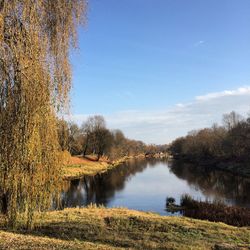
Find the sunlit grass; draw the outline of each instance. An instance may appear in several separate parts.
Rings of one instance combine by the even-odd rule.
[[[71,159],[67,160],[67,164],[63,167],[63,178],[65,179],[69,179],[76,178],[84,176],[94,176],[94,175],[103,173],[119,165],[128,159],[130,158],[128,157],[124,157],[116,161],[110,162],[106,160],[101,159],[100,161],[95,161],[92,159],[88,157],[88,160],[87,158],[77,157],[71,157]]]
[[[101,173],[106,171],[111,168],[111,165],[107,164],[109,163],[97,162],[92,162],[94,163],[90,163],[69,165],[63,168],[63,175],[65,179],[71,178],[75,178],[80,177],[84,175],[92,176],[98,174],[96,173]]]
[[[48,212],[37,217],[36,221],[35,230],[31,233],[23,232],[19,230],[19,234],[12,233],[4,231],[0,231],[0,249],[118,249],[122,248],[139,249],[210,249],[217,244],[229,244],[230,246],[247,247],[250,243],[250,228],[239,228],[220,223],[216,223],[186,218],[161,216],[153,213],[148,213],[120,208],[107,209],[103,207],[90,206],[87,208],[66,209],[62,211],[58,211]],[[12,248],[7,248],[9,243]]]

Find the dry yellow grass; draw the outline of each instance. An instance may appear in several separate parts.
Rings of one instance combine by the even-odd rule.
[[[94,250],[98,249],[103,250],[107,250],[118,249],[107,245],[90,243],[86,241],[82,242],[77,240],[67,241],[69,240],[63,240],[46,237],[37,236],[29,235],[0,231],[0,249],[5,250],[52,250],[50,249],[57,250],[73,250],[71,249],[78,250],[83,249]]]
[[[250,228],[239,228],[220,223],[215,223],[180,217],[174,217],[160,216],[156,214],[136,211],[120,208],[107,209],[102,207],[91,206],[87,208],[75,209],[66,209],[62,211],[55,211],[46,213],[38,216],[35,230],[31,233],[24,232],[12,233],[4,231],[0,231],[0,249],[102,249],[213,249],[215,245],[225,244],[236,249],[249,249],[250,241]]]
[[[102,159],[99,161],[89,160],[85,158],[81,157],[71,157],[71,158],[67,160],[67,164],[63,167],[63,178],[66,179],[71,179],[78,178],[84,176],[93,176],[97,174],[103,173],[117,166],[126,160],[130,158],[129,157],[125,157],[117,161],[111,163],[105,160],[106,159]]]

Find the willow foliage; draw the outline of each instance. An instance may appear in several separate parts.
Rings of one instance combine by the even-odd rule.
[[[28,228],[32,227],[34,211],[46,209],[51,206],[51,198],[58,190],[58,179],[60,175],[60,160],[58,156],[58,142],[55,116],[58,111],[63,109],[68,101],[68,95],[71,85],[71,73],[69,59],[69,48],[76,45],[77,35],[77,26],[83,21],[85,6],[85,0],[0,0],[0,200],[0,205],[2,212],[6,213],[10,224],[14,227],[21,215],[26,222]]]

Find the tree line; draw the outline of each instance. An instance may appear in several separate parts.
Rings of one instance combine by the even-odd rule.
[[[245,163],[249,162],[250,158],[250,116],[246,117],[242,117],[241,115],[233,111],[228,114],[224,114],[222,119],[223,125],[219,126],[215,124],[210,128],[206,128],[189,132],[187,136],[176,139],[171,145],[169,149],[174,158],[179,158],[193,161],[199,163],[205,162],[208,163],[230,162],[233,163]]]
[[[111,130],[107,128],[106,122],[103,116],[97,115],[95,116],[91,116],[79,127],[76,123],[68,122],[62,119],[58,119],[58,137],[60,146],[62,151],[68,150],[71,155],[80,155],[84,156],[91,155],[96,155],[96,159],[99,160],[103,156],[111,160],[116,160],[126,156],[134,156],[147,153],[154,154],[160,152],[166,152],[167,147],[163,145],[164,146],[152,145],[148,145],[141,141],[128,139],[121,130]]]

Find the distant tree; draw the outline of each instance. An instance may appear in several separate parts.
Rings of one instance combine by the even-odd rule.
[[[62,151],[68,150],[69,148],[69,129],[68,124],[65,120],[61,119],[60,118],[57,122],[58,140]]]
[[[224,126],[213,125],[212,128],[208,128],[202,129],[198,131],[190,133],[185,137],[179,138],[173,141],[170,147],[170,151],[174,157],[178,157],[200,163],[204,161],[205,162],[212,162],[216,163],[225,161],[226,162],[235,162],[248,163],[250,158],[250,121],[249,117],[245,119],[240,115],[234,112],[232,112],[223,116],[223,122]]]
[[[69,151],[71,154],[72,155],[78,155],[82,154],[83,145],[84,141],[83,131],[79,128],[77,124],[71,122],[68,124],[69,128]]]
[[[61,150],[63,151],[65,150],[69,151],[72,155],[80,155],[82,152],[82,150],[84,142],[84,137],[83,133],[81,129],[79,129],[78,125],[72,122],[68,122],[62,119],[59,119],[57,123],[58,131],[58,138]]]
[[[238,114],[234,111],[232,111],[232,112],[228,114],[224,114],[223,117],[223,123],[226,129],[229,130],[230,130],[236,126],[243,118],[240,114]]]
[[[126,139],[123,132],[121,130],[117,129],[118,130],[114,130],[113,133],[112,131],[114,139],[114,143],[117,145],[123,145],[121,144],[125,143]]]
[[[101,156],[105,154],[108,155],[110,149],[112,145],[113,139],[111,132],[106,128],[105,127],[101,127],[93,132],[92,137],[94,140],[94,145],[93,143],[94,150],[97,156],[97,160],[99,160]]]
[[[112,130],[113,141],[112,148],[111,146],[110,152],[109,154],[111,159],[117,159],[123,157],[127,155],[127,138],[126,138],[121,130],[114,130],[113,132]]]
[[[250,123],[248,119],[247,120],[239,122],[235,127],[230,130],[227,137],[227,141],[228,145],[227,152],[233,158],[240,159],[244,159],[248,161],[250,157],[249,151],[250,153]]]
[[[184,143],[185,145],[186,139],[184,137],[180,137],[180,138],[175,139],[171,144],[169,149],[172,154],[176,157],[180,157],[179,156],[184,154],[183,149]]]
[[[144,143],[140,141],[132,140],[126,138],[121,130],[117,130],[111,131],[107,128],[105,120],[103,116],[91,116],[83,124],[81,128],[81,132],[84,138],[83,143],[83,156],[90,154],[97,154],[97,160],[99,160],[102,155],[107,157],[111,160],[115,160],[127,156],[135,156],[141,154],[145,154],[147,147]],[[159,152],[160,147],[155,145],[153,147],[154,151]]]
[[[82,125],[82,130],[84,134],[85,138],[85,139],[83,147],[83,156],[85,156],[89,149],[92,153],[96,153],[98,155],[98,159],[99,159],[99,155],[102,150],[104,144],[105,137],[107,134],[106,123],[104,117],[99,115],[89,117],[86,122]]]

